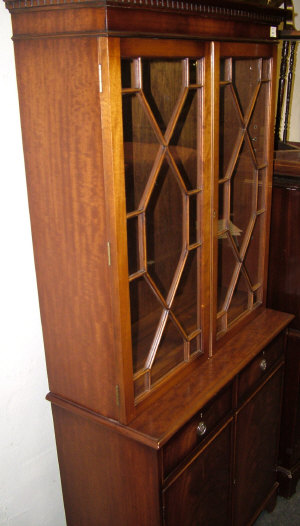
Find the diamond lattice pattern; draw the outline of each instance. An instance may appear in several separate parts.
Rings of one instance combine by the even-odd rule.
[[[190,359],[195,352],[201,352],[201,342],[199,277],[201,244],[199,224],[202,187],[199,155],[201,142],[202,60],[153,60],[138,58],[122,61],[123,126],[125,173],[130,294],[131,303],[132,338],[135,396],[141,395],[171,371]]]

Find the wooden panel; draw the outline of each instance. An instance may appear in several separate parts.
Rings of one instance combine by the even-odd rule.
[[[64,10],[55,10],[40,11],[20,12],[12,15],[12,23],[14,38],[19,38],[25,34],[31,37],[50,35],[60,36],[63,32],[64,35],[68,34],[73,37],[75,33],[82,33],[87,32],[91,33],[95,32],[103,31],[105,27],[105,12],[104,8],[96,8],[90,7],[85,9],[71,8]]]
[[[85,417],[79,417],[53,405],[53,412],[57,445],[67,522],[68,526],[103,526],[114,525],[131,526],[135,525],[152,526],[160,526],[160,521],[158,459],[157,452],[109,430],[105,427],[89,420]]]
[[[240,57],[247,58],[260,57],[265,58],[272,57],[274,48],[274,44],[260,43],[246,43],[237,45],[231,42],[221,42],[220,47],[220,57]]]
[[[151,11],[147,12],[146,16],[142,9],[135,8],[128,10],[117,7],[108,9],[107,18],[107,26],[109,30],[114,32],[128,34],[139,28],[139,34],[155,33],[156,35],[161,34],[175,36],[188,36],[195,37],[199,36],[209,38],[219,39],[223,37],[231,37],[235,39],[251,38],[255,40],[268,39],[270,34],[269,27],[249,22],[245,25],[243,22],[239,22],[228,19],[224,20],[215,20],[188,13],[182,14]]]
[[[116,377],[109,288],[105,210],[103,206],[104,194],[101,139],[101,118],[99,105],[98,54],[97,39],[53,39],[17,41],[15,47],[24,149],[35,260],[49,380],[51,391],[110,417],[118,417],[115,393]]]
[[[252,523],[266,503],[267,499],[276,491],[276,465],[280,419],[281,389],[283,373],[282,367],[262,388],[254,397],[247,402],[237,415],[235,484],[234,505],[236,526],[245,526]]]
[[[230,467],[231,449],[231,426],[227,425],[210,443],[207,448],[196,455],[191,461],[170,483],[164,492],[165,520],[166,526],[193,526],[202,524],[206,526],[226,526],[230,524],[230,479],[231,471]]]
[[[143,56],[156,58],[169,57],[173,59],[177,57],[185,58],[186,57],[191,57],[198,58],[203,56],[205,47],[203,42],[195,40],[182,40],[184,41],[170,39],[166,40],[162,39],[136,38],[123,38],[120,40],[121,54],[122,57],[128,57]]]

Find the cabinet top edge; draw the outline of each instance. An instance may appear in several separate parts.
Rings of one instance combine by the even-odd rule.
[[[4,0],[6,6],[11,13],[23,11],[58,9],[71,9],[81,7],[119,8],[152,11],[179,12],[182,14],[191,14],[198,16],[213,18],[229,18],[232,20],[241,20],[270,25],[278,25],[283,21],[292,20],[292,12],[288,9],[257,5],[250,0],[246,3],[234,0],[229,1],[215,0],[125,0]]]
[[[293,315],[269,309],[265,309],[261,315],[257,317],[247,326],[225,344],[223,349],[205,363],[201,363],[191,376],[187,378],[168,392],[159,400],[134,419],[128,425],[124,425],[100,415],[51,393],[47,394],[47,399],[53,404],[84,418],[92,419],[96,423],[103,425],[125,436],[152,448],[158,450],[191,418],[239,374],[241,370],[245,367],[282,331],[287,327],[294,317]],[[169,418],[166,425],[166,407],[168,412]],[[227,357],[230,350],[231,360]]]

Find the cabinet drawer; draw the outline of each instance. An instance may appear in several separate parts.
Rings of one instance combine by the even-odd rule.
[[[238,401],[240,402],[254,390],[262,379],[267,376],[272,367],[280,358],[284,351],[284,339],[285,333],[282,332],[242,371],[239,376],[238,383]]]
[[[232,384],[229,384],[203,408],[197,412],[195,416],[181,429],[174,436],[166,445],[163,450],[163,459],[164,473],[165,477],[191,452],[208,436],[232,409]]]

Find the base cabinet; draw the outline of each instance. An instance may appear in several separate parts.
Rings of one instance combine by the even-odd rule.
[[[142,417],[127,427],[101,418],[52,397],[53,411],[68,526],[131,526],[135,524],[142,526],[246,526],[252,525],[263,508],[270,509],[275,503],[278,484],[276,480],[276,465],[278,450],[284,359],[285,330],[264,348],[223,388],[174,433],[168,431],[158,439],[158,430],[150,436],[151,421],[141,423]],[[179,395],[175,386],[173,395]],[[191,407],[185,406],[187,413]]]
[[[236,451],[235,490],[235,526],[245,526],[252,523],[257,516],[258,510],[263,509],[271,497],[276,495],[278,485],[276,481],[276,464],[278,449],[278,441],[280,421],[280,415],[278,409],[280,405],[282,387],[283,369],[281,368],[242,406],[237,415]]]
[[[207,526],[226,526],[230,525],[231,477],[231,455],[232,423],[228,423],[209,443],[205,448],[196,454],[178,474],[174,476],[163,492],[165,526],[177,526],[181,525],[192,526],[203,524]]]

